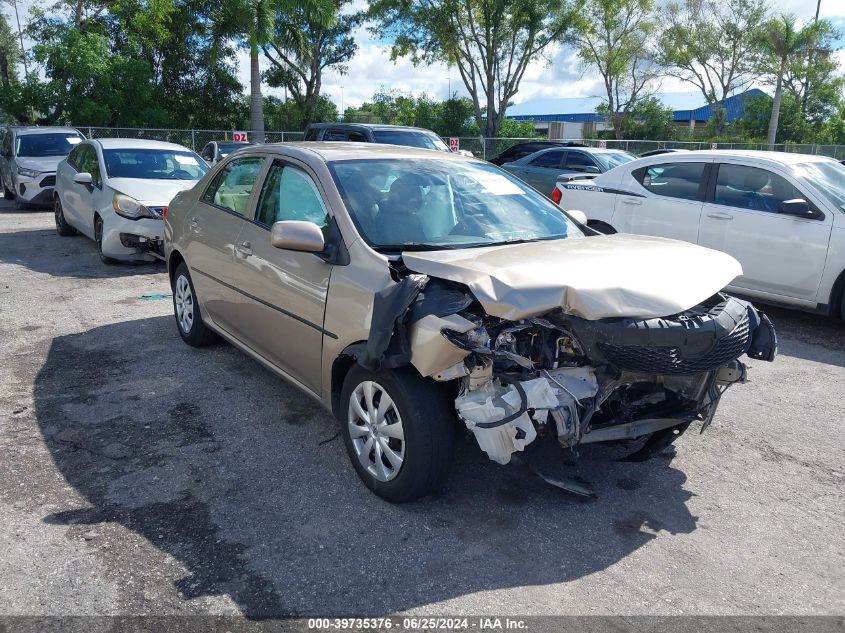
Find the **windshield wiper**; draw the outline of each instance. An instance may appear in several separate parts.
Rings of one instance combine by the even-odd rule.
[[[374,245],[373,248],[377,251],[388,251],[392,252],[403,251],[428,251],[447,250],[456,248],[456,246],[450,245],[424,243],[410,242],[402,244]]]

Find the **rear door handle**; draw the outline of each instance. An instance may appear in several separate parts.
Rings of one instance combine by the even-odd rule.
[[[714,212],[709,214],[708,212],[707,217],[714,219],[723,220],[732,220],[733,216],[727,213],[719,212]]]
[[[643,204],[641,200],[633,198],[622,198],[621,202],[628,205],[639,206]]]
[[[249,256],[253,254],[250,242],[246,241],[237,245],[236,248],[238,252],[245,256]]]

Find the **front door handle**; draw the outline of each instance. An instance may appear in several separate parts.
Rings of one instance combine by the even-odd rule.
[[[190,224],[190,228],[195,231],[197,231],[199,224],[198,226],[198,221],[196,217],[195,217],[191,219]]]
[[[237,251],[244,256],[248,256],[252,255],[252,251],[250,242],[246,241],[241,243],[236,246]]]
[[[714,219],[723,220],[732,220],[733,216],[727,213],[719,212],[714,212],[709,214],[708,212],[707,217]]]
[[[635,206],[639,206],[643,204],[641,200],[633,198],[624,198],[620,201],[624,204]]]

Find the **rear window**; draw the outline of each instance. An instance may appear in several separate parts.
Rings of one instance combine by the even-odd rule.
[[[644,188],[655,194],[663,196],[691,200],[699,200],[699,190],[706,163],[681,162],[683,163],[667,163],[654,165],[637,170],[637,178]]]

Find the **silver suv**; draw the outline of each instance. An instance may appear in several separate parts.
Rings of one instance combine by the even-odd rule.
[[[0,133],[0,178],[5,199],[14,200],[19,204],[51,206],[56,179],[57,166],[70,152],[75,146],[84,140],[84,136],[75,128],[55,127],[6,127]]]

